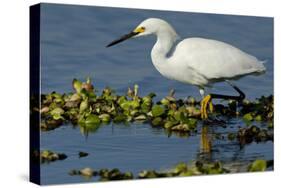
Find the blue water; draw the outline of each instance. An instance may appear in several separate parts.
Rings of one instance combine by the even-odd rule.
[[[71,176],[67,173],[73,169],[81,169],[86,167],[90,167],[97,170],[104,168],[118,168],[122,171],[132,171],[136,177],[141,170],[150,169],[163,170],[171,168],[181,161],[190,164],[196,160],[213,161],[219,160],[226,165],[231,165],[237,163],[244,163],[249,164],[249,162],[258,158],[269,160],[273,160],[273,142],[246,145],[242,150],[236,141],[220,140],[212,139],[212,148],[213,152],[206,154],[202,154],[200,147],[201,143],[201,132],[199,123],[199,133],[188,137],[180,137],[176,135],[167,136],[163,129],[154,129],[149,125],[145,124],[119,125],[113,125],[111,124],[100,127],[96,133],[90,134],[86,137],[80,132],[79,127],[74,128],[70,125],[63,126],[53,131],[47,132],[43,132],[41,138],[41,149],[49,149],[53,151],[62,152],[68,155],[68,158],[62,161],[58,161],[48,164],[41,165],[41,170],[42,184],[70,183],[96,181],[96,178],[87,180],[79,176]],[[237,131],[239,125],[243,124],[241,121],[237,120],[232,128],[212,127],[208,130],[211,136],[214,133],[220,133],[226,137],[228,132],[233,132]],[[88,152],[89,156],[83,158],[79,158],[78,153],[80,151]]]
[[[157,93],[158,99],[166,96],[171,88],[175,89],[177,99],[192,95],[199,99],[199,93],[196,87],[179,83],[162,77],[151,64],[150,52],[155,40],[153,36],[131,40],[110,48],[104,48],[108,43],[133,29],[143,20],[150,17],[156,17],[164,19],[171,23],[181,38],[192,37],[202,37],[215,39],[227,42],[255,56],[261,60],[267,60],[266,66],[267,72],[260,76],[248,76],[234,82],[246,93],[248,99],[254,99],[263,95],[273,94],[273,19],[261,17],[231,16],[212,14],[206,14],[144,10],[94,7],[90,6],[79,6],[43,4],[41,11],[41,87],[42,93],[55,91],[63,93],[72,91],[71,83],[73,78],[84,79],[88,76],[92,77],[95,88],[102,90],[106,85],[116,90],[118,94],[124,94],[129,86],[136,84],[140,85],[140,96],[152,92]],[[64,183],[84,181],[82,177],[71,177],[66,173],[73,168],[77,169],[90,166],[97,169],[102,168],[118,168],[136,173],[143,169],[163,169],[168,168],[181,161],[188,162],[195,159],[200,152],[200,133],[187,138],[168,137],[163,130],[153,129],[147,125],[133,124],[129,126],[118,126],[110,125],[102,127],[95,133],[90,135],[87,139],[79,132],[79,128],[73,129],[71,125],[62,127],[53,131],[41,133],[41,148],[65,153],[70,156],[66,160],[42,165],[42,183]],[[223,147],[218,142],[219,152],[213,154],[212,159],[233,160],[234,153],[239,152],[237,160],[249,160],[261,157],[269,159],[273,158],[273,143],[248,145],[242,152],[235,143],[225,143]],[[234,90],[224,83],[214,84],[212,92],[232,94]],[[77,155],[78,150],[91,153],[88,157],[79,159]],[[238,124],[243,124],[238,120],[234,120]]]

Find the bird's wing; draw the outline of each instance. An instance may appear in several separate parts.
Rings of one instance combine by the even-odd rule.
[[[219,41],[201,38],[188,38],[179,43],[175,50],[174,57],[176,57],[179,63],[185,64],[187,68],[191,68],[208,79],[229,79],[241,76],[248,74],[261,72],[265,71],[265,67],[264,67],[262,62],[255,57],[246,53],[235,47],[229,44]]]

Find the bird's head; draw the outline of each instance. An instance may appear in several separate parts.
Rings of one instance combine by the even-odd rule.
[[[177,34],[170,24],[165,21],[161,19],[155,18],[148,18],[139,24],[134,30],[127,34],[123,36],[107,45],[107,47],[109,47],[124,41],[131,38],[135,38],[137,37],[149,35],[153,34],[158,36],[162,34],[169,35],[174,38],[176,39],[178,36]]]

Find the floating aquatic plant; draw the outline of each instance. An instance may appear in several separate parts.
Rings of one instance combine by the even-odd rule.
[[[265,160],[258,159],[254,161],[248,166],[248,171],[253,172],[261,171],[265,171],[267,167],[267,161]]]
[[[80,170],[75,170],[75,169],[70,171],[69,174],[69,175],[73,176],[74,175],[79,175],[89,178],[93,176],[95,176],[99,173],[96,171],[95,171],[92,169],[88,167],[87,167],[85,168],[84,168]]]
[[[95,176],[99,177],[100,182],[101,181],[117,180],[134,179],[132,178],[141,179],[154,178],[167,177],[190,176],[198,175],[215,174],[220,174],[231,173],[231,171],[222,165],[224,164],[218,161],[212,162],[208,162],[196,161],[189,165],[183,162],[178,163],[173,167],[169,169],[159,171],[153,170],[144,170],[140,171],[136,177],[134,177],[132,172],[121,172],[118,168],[108,169],[106,168],[98,170],[94,170],[88,167],[77,170],[71,170],[68,175],[80,175],[89,178]],[[269,161],[258,159],[248,164],[248,171],[252,172],[255,171],[265,171],[268,167],[273,165],[273,161]]]
[[[58,160],[63,160],[67,158],[67,155],[66,155],[62,153],[58,153],[48,150],[44,150],[40,152],[40,159],[41,163],[47,163],[52,162]]]
[[[87,152],[80,151],[78,154],[79,156],[79,158],[85,157],[89,155]]]
[[[244,146],[242,145],[248,144],[254,141],[257,142],[273,141],[273,132],[266,129],[262,129],[258,127],[253,125],[253,126],[248,127],[244,128],[240,128],[237,134],[237,138],[240,144],[240,145]]]
[[[92,169],[92,168],[87,167],[80,170],[74,170],[76,169],[71,170],[68,174],[72,176],[75,175],[79,175],[83,176],[87,178],[90,178],[94,176],[98,176],[100,177],[99,180],[102,181],[116,180],[120,180],[133,179],[133,174],[130,172],[124,172],[124,173],[119,170],[120,169],[115,168],[110,170],[108,169],[101,169],[98,171]]]
[[[88,78],[85,83],[74,78],[72,85],[74,93],[65,94],[61,94],[54,92],[41,95],[41,109],[39,109],[42,120],[40,126],[42,131],[52,130],[60,126],[64,123],[69,121],[75,125],[77,124],[82,127],[83,131],[90,130],[94,131],[99,128],[101,124],[106,124],[111,122],[118,123],[127,123],[137,121],[150,123],[154,127],[162,128],[169,132],[178,132],[182,134],[196,131],[197,127],[197,122],[201,121],[200,112],[200,102],[191,97],[184,101],[181,99],[176,99],[174,95],[175,91],[171,90],[168,95],[159,101],[154,102],[155,93],[151,93],[143,97],[139,96],[139,86],[135,84],[132,90],[130,87],[125,95],[117,95],[110,87],[105,87],[99,96],[90,79]],[[254,122],[267,122],[270,129],[273,129],[273,96],[266,97],[262,97],[252,102],[245,100],[237,112],[237,103],[233,101],[229,101],[228,105],[225,106],[220,104],[215,105],[215,114],[219,116],[233,117],[238,115],[242,117],[249,125]]]

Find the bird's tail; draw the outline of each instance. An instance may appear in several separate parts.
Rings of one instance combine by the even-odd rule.
[[[268,60],[264,60],[262,61],[258,61],[257,63],[256,72],[259,73],[264,73],[266,71],[266,67],[263,65],[268,62],[266,61]]]

